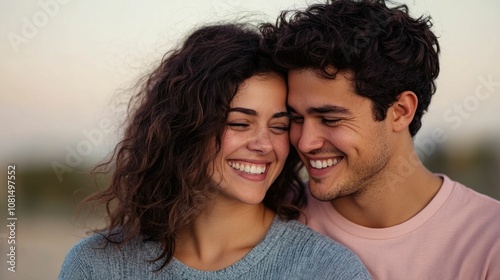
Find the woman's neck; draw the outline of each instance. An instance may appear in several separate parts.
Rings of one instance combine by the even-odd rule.
[[[229,266],[241,259],[264,238],[275,216],[274,212],[265,207],[262,203],[258,205],[249,205],[238,203],[219,203],[223,201],[216,201],[214,206],[208,209],[198,216],[190,227],[181,233],[176,244],[175,257],[188,266],[200,270],[218,270]]]

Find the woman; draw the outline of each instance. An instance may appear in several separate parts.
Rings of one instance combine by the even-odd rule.
[[[112,178],[108,189],[93,196],[91,200],[106,203],[110,222],[105,231],[82,240],[68,253],[58,279],[368,279],[368,274],[358,258],[345,248],[292,220],[299,216],[299,207],[304,204],[303,189],[295,169],[298,159],[295,152],[290,153],[288,136],[289,118],[286,108],[286,82],[283,74],[259,48],[260,36],[248,26],[227,24],[200,28],[189,36],[181,48],[167,55],[160,65],[148,78],[138,95],[133,98],[130,108],[132,112],[124,137],[115,150]]]

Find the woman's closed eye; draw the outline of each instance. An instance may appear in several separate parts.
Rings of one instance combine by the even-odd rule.
[[[274,125],[270,125],[270,129],[276,134],[281,134],[285,133],[290,130],[288,129],[290,128],[289,125],[285,124],[279,124]]]
[[[229,122],[227,125],[231,128],[235,130],[244,130],[249,127],[249,125],[248,123],[238,122]]]

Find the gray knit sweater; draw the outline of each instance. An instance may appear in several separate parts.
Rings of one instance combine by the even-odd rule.
[[[100,235],[96,234],[82,240],[73,247],[66,257],[59,276],[59,280],[104,279],[194,279],[198,280],[207,279],[343,279],[370,279],[368,272],[356,255],[343,246],[295,221],[285,222],[276,217],[264,239],[243,258],[227,268],[215,271],[201,271],[189,267],[174,258],[168,265],[158,272],[152,272],[158,267],[158,263],[152,264],[147,261],[159,256],[160,249],[158,243],[136,240],[120,246],[110,243],[105,247],[107,241]]]

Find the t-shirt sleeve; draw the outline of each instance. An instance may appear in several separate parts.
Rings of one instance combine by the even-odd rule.
[[[492,252],[491,256],[488,261],[489,262],[486,273],[485,279],[488,280],[493,280],[500,279],[500,242],[496,241],[496,246],[492,246],[497,248],[499,249],[493,249]]]

